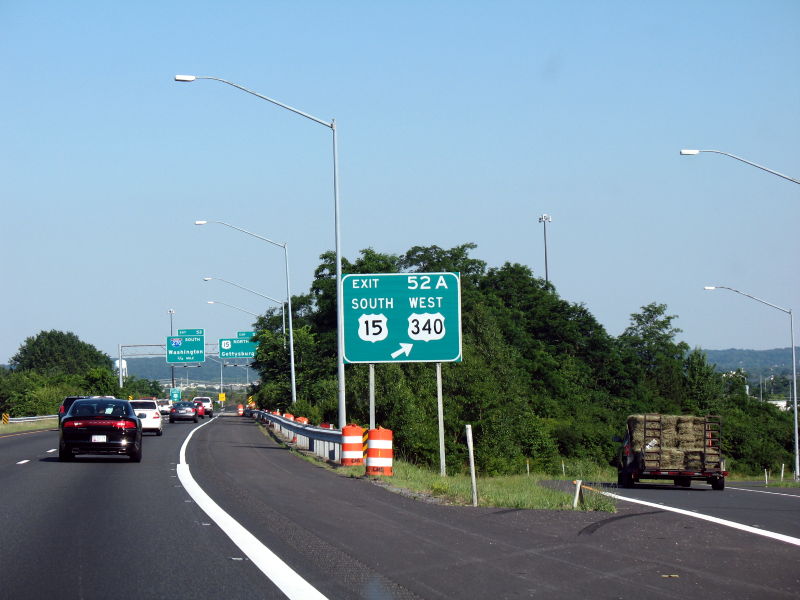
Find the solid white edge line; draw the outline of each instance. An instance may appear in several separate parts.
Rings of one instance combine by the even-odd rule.
[[[727,489],[732,490],[761,493],[764,494],[777,495],[795,498],[800,500],[800,495],[796,494],[790,494],[760,490],[727,486]]]
[[[25,464],[31,461],[29,459],[25,459],[25,460],[20,461],[15,464],[20,465]]]
[[[215,418],[192,430],[181,447],[179,462],[176,466],[178,478],[186,491],[194,501],[220,528],[249,559],[256,566],[289,598],[293,600],[317,599],[327,600],[325,596],[307,582],[253,535],[228,514],[208,496],[191,476],[189,466],[185,460],[185,454],[188,443],[194,433],[217,418]]]
[[[704,520],[736,529],[785,542],[793,545],[800,546],[800,538],[798,538],[745,525],[719,518],[659,504],[622,496],[608,492],[600,492],[609,497],[629,502],[673,512],[687,516]]]

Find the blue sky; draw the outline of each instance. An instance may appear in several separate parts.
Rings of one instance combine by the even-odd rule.
[[[250,315],[205,302],[216,299],[257,313],[269,306],[259,297],[203,276],[221,277],[279,299],[285,295],[282,250],[218,225],[193,226],[196,219],[225,221],[289,245],[293,294],[307,292],[321,253],[334,247],[330,130],[213,80],[175,83],[177,73],[225,78],[338,125],[343,255],[353,259],[363,247],[399,254],[416,245],[477,243],[473,256],[495,266],[517,261],[544,275],[543,231],[537,217],[548,212],[548,274],[563,299],[585,304],[613,336],[620,334],[640,307],[654,301],[666,304],[687,343],[709,349],[789,347],[788,316],[728,291],[704,292],[703,285],[728,285],[787,308],[799,308],[800,186],[720,155],[678,156],[681,148],[719,149],[800,178],[800,3],[791,0],[762,2],[364,2],[0,2],[0,131],[0,247],[4,287],[0,299],[0,363],[8,361],[25,338],[47,328],[71,331],[114,357],[118,344],[159,344],[169,332],[168,308],[175,309],[175,328],[204,328],[210,341],[249,328]]]

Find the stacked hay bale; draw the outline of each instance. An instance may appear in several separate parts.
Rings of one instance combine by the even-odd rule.
[[[705,421],[702,417],[689,416],[647,414],[643,415],[630,415],[627,420],[632,442],[633,452],[661,451],[659,465],[647,464],[646,468],[656,468],[675,470],[699,470],[703,468]],[[645,431],[646,422],[649,426],[649,431]]]

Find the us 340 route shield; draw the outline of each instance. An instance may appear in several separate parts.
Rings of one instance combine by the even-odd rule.
[[[364,274],[342,276],[344,312],[344,361],[348,363],[427,362],[460,362],[462,359],[460,273],[438,273]]]

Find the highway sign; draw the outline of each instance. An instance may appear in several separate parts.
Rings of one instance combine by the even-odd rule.
[[[252,331],[243,331],[245,332],[239,331],[241,332],[237,332],[237,338],[248,339],[249,339],[255,336],[256,332]]]
[[[170,388],[170,401],[174,403],[175,402],[179,402],[181,399],[181,389],[179,388]]]
[[[178,336],[204,336],[204,329],[178,329]]]
[[[344,313],[344,361],[348,363],[421,362],[458,362],[462,361],[460,273],[431,273],[372,274],[346,275],[342,277]]]
[[[239,338],[229,338],[225,339],[219,339],[219,354],[220,358],[254,358],[258,344],[249,339]]]
[[[166,357],[167,363],[187,363],[204,362],[205,357],[204,355],[205,349],[204,336],[190,335],[178,336],[170,336],[166,338]]]

